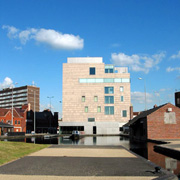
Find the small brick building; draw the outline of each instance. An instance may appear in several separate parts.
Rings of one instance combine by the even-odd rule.
[[[1,134],[3,134],[7,132],[26,132],[26,114],[28,109],[28,105],[23,105],[22,108],[13,108],[13,123],[11,122],[12,120],[12,109],[8,109],[0,108],[0,122],[4,123],[8,125],[11,125],[15,128],[8,128],[10,129],[5,128],[1,128]]]
[[[177,107],[169,103],[162,105],[157,107],[157,106],[152,109],[142,112],[137,116],[134,118],[129,122],[130,132],[130,138],[131,140],[140,141],[146,141],[149,139],[157,140],[162,139],[180,139],[180,108]]]

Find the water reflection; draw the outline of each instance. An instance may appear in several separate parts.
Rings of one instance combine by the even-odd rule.
[[[154,146],[158,144],[147,142],[149,143],[135,143],[131,142],[130,145],[130,150],[143,157],[147,159],[161,167],[169,171],[170,171],[178,176],[180,176],[180,161],[177,160],[166,156],[158,153],[154,151]]]
[[[123,137],[115,136],[96,136],[92,137],[93,136],[89,137],[85,137],[75,141],[72,141],[72,139],[65,138],[61,137],[59,137],[59,143],[58,143],[59,145],[64,144],[68,144],[85,145],[100,145],[111,146],[122,145],[127,148],[129,148],[129,139]]]

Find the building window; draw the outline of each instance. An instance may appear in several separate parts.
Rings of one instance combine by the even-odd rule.
[[[94,96],[94,102],[98,102],[98,96]]]
[[[84,79],[80,78],[79,81],[79,83],[129,83],[130,81],[130,79],[126,78],[85,78],[87,79],[83,78]]]
[[[95,118],[88,118],[88,122],[94,122],[95,120]]]
[[[104,83],[114,83],[114,79],[112,78],[104,78]]]
[[[18,124],[20,124],[20,121],[18,121]]]
[[[105,65],[105,73],[114,73],[114,66],[112,65]]]
[[[121,96],[121,102],[125,101],[124,100],[124,96]]]
[[[114,96],[105,96],[105,104],[114,104]]]
[[[123,92],[124,91],[124,87],[122,86],[120,86],[120,92]]]
[[[123,110],[122,113],[122,117],[127,117],[127,110]]]
[[[85,96],[82,96],[82,100],[81,98],[82,102],[85,102]]]
[[[95,73],[95,67],[90,67],[89,72],[90,75],[95,75],[96,71]]]
[[[88,110],[88,106],[85,106],[85,111],[87,114]]]
[[[97,112],[100,113],[101,111],[101,106],[98,106],[97,108]]]
[[[114,113],[114,106],[105,106],[105,115],[113,115]]]
[[[15,124],[17,124],[17,120],[15,120]]]
[[[104,89],[104,93],[107,94],[114,94],[114,87],[105,87]]]

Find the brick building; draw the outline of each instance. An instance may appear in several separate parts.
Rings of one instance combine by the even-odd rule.
[[[130,108],[131,104],[130,87],[130,73],[128,73],[127,67],[116,67],[113,65],[108,65],[104,64],[101,57],[83,57],[79,58],[68,58],[67,63],[63,64],[63,120],[60,124],[61,128],[61,131],[68,131],[77,130],[84,131],[85,134],[119,134],[119,128],[126,123],[130,118],[131,112]]]
[[[5,125],[6,123],[7,126],[4,125],[4,128],[1,128],[1,134],[3,134],[7,132],[26,132],[26,114],[28,109],[28,105],[23,105],[22,108],[14,108],[13,111],[13,124],[12,121],[12,109],[8,109],[0,108],[0,122],[4,123]],[[10,126],[8,126],[8,125],[12,125]],[[10,127],[13,126],[13,128]]]
[[[29,104],[30,105],[29,108],[34,111],[34,104],[35,106],[35,111],[38,112],[39,110],[39,104],[40,88],[33,86],[20,86],[22,87],[12,88],[7,88],[0,91],[0,108],[4,108],[7,109],[12,108],[12,106],[17,108],[21,108],[21,106],[25,104]]]
[[[156,140],[161,139],[180,139],[180,108],[177,107],[169,103],[157,107],[153,107],[155,108],[145,111],[141,112],[139,115],[134,118],[129,122],[130,132],[130,139],[132,140],[143,141],[147,141],[148,139],[152,139]]]

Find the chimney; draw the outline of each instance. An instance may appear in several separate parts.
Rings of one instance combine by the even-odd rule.
[[[31,105],[32,104],[28,103],[28,111],[32,110],[31,109]]]
[[[156,104],[153,106],[154,108],[158,107]]]
[[[133,106],[130,106],[130,119],[133,119]]]

